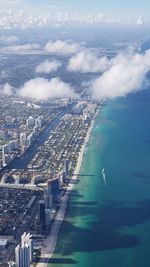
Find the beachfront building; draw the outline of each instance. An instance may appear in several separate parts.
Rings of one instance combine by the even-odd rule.
[[[30,267],[30,263],[31,265],[33,262],[33,242],[32,237],[29,232],[27,235],[26,232],[21,236],[21,247],[19,244],[15,249],[15,255],[16,263],[16,267]]]
[[[25,231],[24,233],[21,237],[21,245],[23,246],[28,245],[30,250],[30,263],[34,262],[33,261],[33,243],[32,234],[31,236],[29,232],[27,235]]]
[[[30,249],[28,245],[22,246],[18,245],[15,249],[15,255],[16,263],[16,267],[30,267]]]
[[[59,198],[59,191],[60,185],[59,176],[53,179],[49,180],[48,181],[48,189],[47,187],[48,196],[52,197],[50,196],[52,196],[53,204],[56,204],[58,202]]]
[[[42,232],[45,230],[45,201],[44,200],[40,200],[38,203],[38,221],[39,231]]]
[[[49,196],[46,191],[44,195],[45,207],[47,209],[51,209],[52,207],[52,195],[50,194]]]

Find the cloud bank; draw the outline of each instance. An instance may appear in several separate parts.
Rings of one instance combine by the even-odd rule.
[[[39,44],[33,43],[32,44],[16,45],[11,46],[7,46],[1,49],[1,51],[8,52],[15,52],[13,53],[17,52],[18,53],[23,52],[27,52],[35,50],[39,50],[41,48]]]
[[[105,71],[102,75],[93,82],[91,89],[92,94],[93,98],[98,99],[98,100],[102,98],[113,98],[123,96],[125,96],[130,93],[135,92],[141,89],[142,87],[143,82],[145,81],[146,75],[150,70],[150,49],[143,54],[143,55],[137,53],[133,55],[119,55],[113,59],[112,65],[109,70]]]
[[[80,44],[78,43],[69,42],[60,40],[58,40],[54,42],[53,41],[49,41],[46,45],[45,47],[45,51],[51,54],[73,54],[78,52],[81,48]]]
[[[32,99],[37,100],[43,100],[59,98],[75,98],[77,97],[72,88],[70,85],[65,83],[58,78],[54,78],[49,81],[49,80],[42,78],[34,78],[36,79],[32,79],[26,82],[23,87],[19,90],[19,95],[23,97]]]
[[[69,61],[69,63],[67,68],[69,71],[76,72],[86,73],[91,72],[91,73],[102,72],[109,68],[110,64],[110,62],[107,57],[104,57],[98,58],[93,52],[86,49],[83,50],[72,57]]]
[[[40,63],[36,68],[35,71],[38,73],[47,73],[47,74],[52,72],[58,70],[58,68],[62,65],[60,61],[55,60],[51,61],[49,60],[45,60],[45,61]]]
[[[0,14],[0,29],[6,30],[19,29],[23,29],[48,27],[57,27],[65,25],[81,25],[88,24],[90,25],[95,24],[99,24],[103,23],[110,24],[119,23],[118,18],[117,20],[109,16],[103,14],[93,15],[70,14],[66,12],[59,12],[55,10],[53,13],[51,8],[48,10],[44,11],[45,14],[39,9],[32,10],[32,14],[30,11],[30,7],[28,6],[21,8],[19,8],[19,0],[17,1],[11,0],[7,2],[9,3],[5,2],[8,0],[3,0],[1,5]],[[17,8],[14,7],[14,5],[10,5],[10,3],[15,3]],[[10,8],[4,8],[4,3],[6,7],[10,6]]]

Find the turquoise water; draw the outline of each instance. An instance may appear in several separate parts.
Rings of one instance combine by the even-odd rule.
[[[106,105],[97,117],[89,143],[86,150],[80,174],[79,180],[72,193],[69,201],[65,219],[61,227],[56,250],[54,256],[51,260],[49,266],[56,267],[72,266],[81,267],[149,267],[150,265],[150,162],[150,91],[144,91],[143,92],[129,97],[112,101]],[[107,184],[105,185],[100,171],[105,167],[106,179]]]

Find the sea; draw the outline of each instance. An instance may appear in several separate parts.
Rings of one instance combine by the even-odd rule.
[[[66,215],[61,227],[55,252],[52,259],[49,262],[49,267],[128,267],[150,267],[150,90],[146,89],[133,94],[107,102],[99,112],[97,117],[91,134],[90,139],[85,151],[83,162],[77,182],[69,198]],[[106,179],[106,185],[103,177],[102,170],[104,168]]]

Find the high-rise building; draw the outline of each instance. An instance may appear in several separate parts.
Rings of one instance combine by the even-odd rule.
[[[46,210],[47,209],[51,209],[52,207],[53,202],[52,199],[52,194],[48,195],[49,194],[45,193],[44,197],[45,205]]]
[[[33,132],[36,134],[40,133],[39,132],[39,126],[37,126],[35,125],[33,129]]]
[[[48,196],[51,196],[51,194],[54,202],[58,201],[59,195],[59,186],[60,188],[59,181],[59,177],[56,177],[56,178],[49,180],[48,181],[48,186],[47,193],[48,191]]]
[[[21,133],[20,136],[20,143],[21,147],[23,147],[27,145],[27,140],[26,133]]]
[[[30,248],[26,243],[26,245],[21,247],[22,249],[22,255],[23,263],[23,267],[29,267],[30,265]]]
[[[10,141],[9,143],[2,146],[2,156],[3,166],[5,166],[10,163],[11,159],[12,161],[11,152],[19,147],[18,146],[17,140],[12,140],[14,141]]]
[[[27,244],[23,246],[18,245],[15,249],[15,255],[16,263],[16,267],[30,267],[30,249],[28,245]]]
[[[29,232],[27,235],[25,231],[24,233],[21,237],[21,246],[29,245],[27,246],[29,246],[30,254],[30,263],[34,262],[33,261],[33,243],[32,234],[31,236]]]
[[[35,121],[35,126],[38,126],[40,129],[42,126],[42,117],[39,116]]]
[[[26,124],[28,128],[32,127],[34,124],[34,119],[31,115],[26,121]]]
[[[33,142],[35,139],[35,134],[36,133],[32,132],[28,135],[27,140],[27,145],[30,146]]]
[[[19,244],[15,249],[15,253],[16,267],[20,267],[22,263],[22,250]]]
[[[16,263],[16,267],[30,267],[30,263],[33,263],[33,242],[32,237],[29,232],[27,235],[26,232],[21,236],[21,247],[19,244],[15,249],[15,255]]]
[[[41,227],[41,230],[44,231],[45,229],[45,202],[42,200],[41,199],[38,203],[38,223]]]
[[[11,267],[15,265],[15,262],[13,261],[8,261],[10,262],[6,262],[8,263],[8,267]]]

